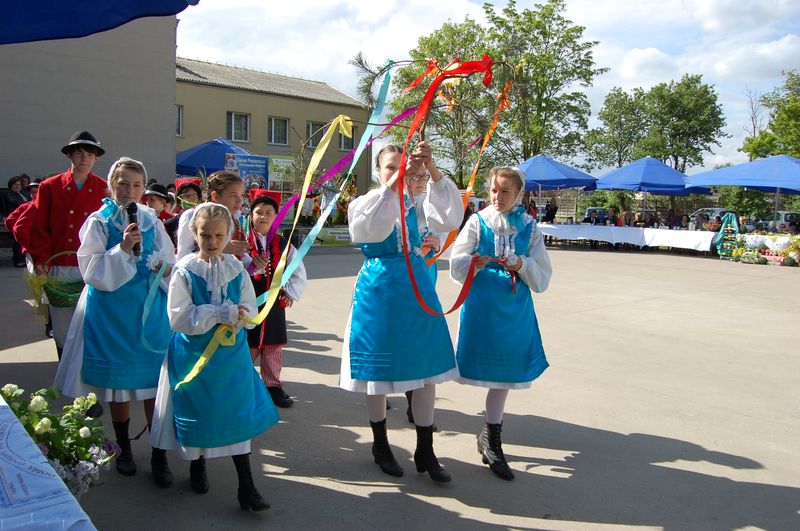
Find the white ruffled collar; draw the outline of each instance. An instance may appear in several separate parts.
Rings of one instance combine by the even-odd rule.
[[[150,230],[156,222],[161,222],[158,218],[154,210],[148,206],[137,202],[137,221],[140,231],[144,232]],[[125,208],[113,203],[117,208],[115,212],[111,212],[107,218],[103,216],[103,212],[106,207],[102,208],[98,211],[98,215],[106,219],[122,232],[126,228],[129,223],[127,214]]]
[[[495,255],[499,258],[504,258],[518,254],[515,248],[515,237],[530,224],[535,222],[534,218],[525,212],[521,206],[514,207],[511,211],[503,213],[498,212],[495,208],[490,205],[479,211],[478,215],[492,231],[495,237]]]
[[[211,304],[220,304],[227,298],[226,293],[227,285],[243,272],[243,265],[234,255],[224,254],[219,257],[212,257],[210,261],[206,262],[199,257],[199,253],[190,253],[177,262],[176,267],[186,270],[201,278],[206,282],[208,290],[211,294]]]

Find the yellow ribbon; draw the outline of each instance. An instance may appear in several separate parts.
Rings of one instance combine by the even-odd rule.
[[[337,131],[348,138],[352,137],[352,121],[347,115],[339,115],[333,121],[318,145],[310,160],[303,185],[300,193],[295,216],[291,231],[287,239],[291,242],[291,237],[298,223],[311,181],[324,154],[334,135]],[[264,320],[280,294],[281,285],[290,246],[287,245],[275,269],[265,304],[258,315],[252,319],[245,317],[244,322],[255,325],[261,324]]]
[[[287,240],[291,241],[291,237],[299,221],[305,199],[313,177],[321,160],[335,133],[338,132],[348,138],[352,137],[352,121],[347,115],[339,115],[333,121],[318,145],[311,158],[296,208],[296,213],[292,228]],[[185,383],[189,382],[199,374],[214,354],[219,346],[231,346],[235,344],[235,338],[236,334],[229,325],[218,325],[213,337],[187,376],[175,386],[175,390]],[[285,269],[289,250],[291,246],[287,245],[275,269],[265,304],[257,316],[253,318],[242,317],[242,321],[249,324],[258,325],[262,323],[280,294],[283,274]]]
[[[231,326],[220,324],[217,327],[211,341],[208,344],[190,372],[184,377],[182,381],[175,385],[174,389],[177,390],[183,385],[191,381],[200,373],[210,360],[219,346],[231,346],[235,345],[236,339],[236,333]]]

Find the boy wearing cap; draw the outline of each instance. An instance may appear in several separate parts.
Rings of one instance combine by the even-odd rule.
[[[59,360],[61,355],[74,308],[74,304],[79,294],[82,281],[76,255],[80,242],[78,232],[89,215],[101,207],[103,198],[107,196],[106,181],[91,172],[96,160],[106,152],[93,135],[87,131],[75,132],[61,151],[71,160],[70,170],[49,178],[40,184],[35,204],[28,249],[33,259],[35,272],[39,275],[48,274],[49,285],[57,285],[61,293],[68,292],[66,297],[50,297],[50,312]]]
[[[172,214],[168,212],[166,208],[168,200],[168,196],[166,187],[158,183],[154,183],[149,185],[143,195],[146,204],[156,212],[157,216],[163,223],[172,218]]]

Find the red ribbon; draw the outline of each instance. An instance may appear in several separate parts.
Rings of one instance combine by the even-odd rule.
[[[402,91],[402,94],[406,94],[412,90],[416,87],[427,77],[436,69],[438,69],[438,62],[435,60],[429,60],[427,64],[427,68],[423,74],[419,76]]]
[[[445,79],[457,77],[465,78],[475,73],[483,72],[483,84],[488,87],[492,79],[491,69],[494,64],[490,56],[486,55],[479,61],[473,61],[461,62],[455,59],[450,63],[457,66],[440,72],[431,83],[412,121],[402,154],[397,178],[400,204],[402,237],[404,257],[414,293],[420,306],[430,315],[443,316],[453,312],[461,306],[466,298],[472,283],[475,266],[475,257],[471,260],[466,280],[452,308],[444,313],[434,310],[428,306],[421,294],[413,270],[410,258],[407,237],[407,225],[405,215],[404,182],[406,166],[408,155],[407,150],[412,137],[418,130],[429,114],[432,101],[436,96],[440,85]],[[484,147],[491,135],[488,133],[484,141]],[[490,126],[490,134],[494,130]]]

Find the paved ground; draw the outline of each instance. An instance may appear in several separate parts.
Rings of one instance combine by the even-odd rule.
[[[174,485],[163,491],[154,486],[148,471],[149,448],[145,442],[134,443],[141,472],[133,479],[106,472],[106,483],[83,497],[82,504],[99,529],[109,530],[239,528],[324,529],[591,529],[632,527],[674,529],[800,529],[800,398],[800,351],[797,332],[800,273],[798,269],[744,265],[688,256],[558,249],[551,251],[555,272],[550,290],[535,300],[551,367],[530,390],[511,393],[505,420],[505,450],[518,479],[510,484],[496,478],[481,464],[475,448],[475,433],[480,430],[483,392],[450,382],[438,388],[436,450],[455,480],[442,488],[413,470],[414,431],[404,417],[404,397],[394,397],[389,415],[390,439],[407,474],[399,480],[382,474],[372,460],[364,397],[337,389],[340,347],[359,255],[350,250],[317,250],[305,260],[310,279],[304,300],[291,311],[291,343],[284,353],[286,389],[298,399],[294,408],[282,411],[282,423],[254,441],[254,459],[258,486],[274,508],[262,514],[240,512],[235,499],[235,472],[229,459],[213,460],[209,467],[211,492],[199,497],[188,488],[188,467],[173,457]],[[4,319],[0,325],[0,383],[14,381],[32,389],[50,384],[56,369],[55,350],[25,304],[17,270],[3,266],[0,275]],[[438,288],[445,305],[455,299],[455,287],[443,274]],[[141,409],[137,407],[133,424],[143,426]],[[457,317],[448,319],[455,337]]]

